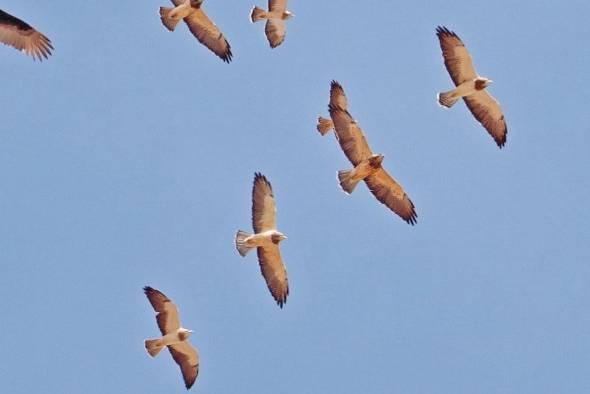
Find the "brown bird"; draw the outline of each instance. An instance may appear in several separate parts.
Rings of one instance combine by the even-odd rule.
[[[460,38],[453,32],[444,27],[439,26],[436,30],[440,43],[446,67],[457,89],[437,94],[437,99],[440,105],[449,108],[458,100],[462,98],[473,115],[484,127],[493,138],[501,149],[506,142],[507,126],[502,111],[498,102],[485,90],[493,81],[477,74],[473,65],[471,57]]]
[[[343,151],[354,167],[352,170],[345,170],[337,172],[340,185],[347,194],[352,193],[357,184],[362,180],[366,183],[369,189],[378,200],[385,205],[409,224],[415,225],[417,217],[413,204],[402,188],[388,173],[382,166],[384,156],[380,154],[373,154],[361,129],[348,111],[347,99],[341,85],[333,80],[331,84],[329,110],[331,119],[319,117],[317,127],[322,136],[334,128],[336,137]]]
[[[251,10],[251,14],[250,16],[252,23],[266,19],[265,33],[271,48],[275,48],[280,45],[285,40],[286,30],[285,20],[292,18],[294,16],[291,12],[287,10],[287,0],[268,0],[268,12],[256,6]]]
[[[146,285],[144,292],[154,309],[157,313],[156,317],[158,325],[162,334],[162,338],[145,340],[145,346],[150,356],[154,357],[165,347],[167,347],[176,363],[180,366],[186,388],[190,389],[196,380],[199,370],[199,359],[197,351],[188,341],[188,337],[194,332],[181,327],[176,306],[161,292]]]
[[[227,63],[231,61],[233,56],[230,45],[216,25],[207,16],[202,9],[203,0],[171,0],[175,6],[174,8],[160,7],[160,14],[162,22],[169,31],[173,31],[180,20],[184,20],[192,34],[205,46]]]
[[[53,49],[51,42],[47,37],[22,20],[5,12],[0,9],[0,41],[4,44],[9,45],[27,54],[40,61],[47,59]]]
[[[276,230],[276,207],[271,185],[264,175],[255,172],[252,195],[252,222],[254,235],[241,230],[237,232],[235,239],[236,248],[241,256],[245,256],[251,249],[256,248],[261,272],[274,299],[281,308],[286,302],[289,291],[287,273],[280,254],[279,243],[288,237]]]

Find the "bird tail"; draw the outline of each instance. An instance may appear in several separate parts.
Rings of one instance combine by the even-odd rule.
[[[449,108],[451,107],[459,100],[460,96],[456,96],[453,91],[449,91],[447,92],[442,92],[437,95],[437,100],[439,104],[440,105],[444,107]]]
[[[338,179],[341,187],[347,194],[351,194],[360,180],[354,180],[352,176],[352,174],[353,170],[340,170],[342,171],[338,171]]]
[[[160,7],[159,11],[161,18],[161,20],[165,27],[170,31],[174,31],[176,26],[180,20],[178,19],[170,18],[169,15],[173,9],[174,8],[164,7]]]
[[[252,235],[239,229],[235,237],[235,242],[236,248],[241,256],[246,256],[247,254],[253,247],[246,245],[245,241],[245,239]]]
[[[145,347],[148,353],[151,357],[155,357],[164,347],[163,341],[160,339],[148,339],[146,340],[145,341]]]
[[[250,14],[251,22],[254,23],[260,20],[266,19],[266,11],[256,6],[254,6],[251,11],[251,16]]]
[[[334,125],[331,119],[327,119],[320,116],[318,119],[317,128],[318,132],[322,135],[324,135],[330,131],[334,126]]]

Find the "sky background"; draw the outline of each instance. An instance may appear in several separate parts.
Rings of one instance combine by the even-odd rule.
[[[228,66],[198,43],[182,24],[171,34],[161,24],[156,11],[165,1],[37,1],[5,0],[2,9],[27,21],[53,40],[55,54],[41,64],[6,46],[0,46],[0,296],[3,314],[0,320],[0,391],[7,393],[184,393],[179,369],[166,352],[152,360],[144,350],[143,339],[159,335],[152,310],[141,289],[146,284],[161,290],[179,306],[183,325],[196,331],[190,341],[200,349],[201,367],[193,392],[217,394],[413,393],[590,393],[590,213],[586,200],[590,194],[589,9],[588,1],[365,1],[293,1],[284,45],[271,51],[263,33],[264,25],[248,23],[252,0],[205,1],[205,9],[232,45],[235,60]],[[351,113],[363,129],[373,150],[385,154],[384,167],[401,183],[417,208],[418,224],[412,228],[377,202],[362,184],[348,197],[338,188],[335,171],[351,167],[331,134],[321,138],[315,129],[317,115],[326,116],[330,79],[339,80],[348,96]],[[501,151],[461,103],[446,111],[435,103],[436,92],[452,88],[435,34],[437,24],[456,31],[471,51],[478,72],[496,81],[489,91],[501,102],[509,128],[507,145]],[[280,245],[292,290],[283,311],[274,303],[261,276],[255,255],[240,258],[232,242],[237,228],[250,230],[251,186],[255,170],[264,173],[273,184],[278,210],[278,226],[289,238]]]

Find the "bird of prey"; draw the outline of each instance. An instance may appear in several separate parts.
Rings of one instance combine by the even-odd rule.
[[[254,235],[241,230],[237,232],[235,239],[236,248],[241,256],[245,256],[251,249],[256,248],[261,272],[274,299],[281,309],[286,301],[289,291],[287,273],[280,254],[279,243],[288,237],[276,230],[276,208],[272,188],[270,183],[265,176],[259,173],[255,173],[252,195],[252,222]]]
[[[197,377],[199,369],[199,359],[197,351],[188,341],[188,337],[194,332],[181,327],[176,306],[161,292],[146,285],[143,290],[154,309],[157,313],[156,317],[158,325],[162,334],[162,338],[145,340],[145,347],[150,356],[154,357],[165,347],[167,347],[176,363],[179,365],[183,376],[186,388],[190,389],[194,383]]]
[[[41,61],[51,55],[51,50],[54,49],[49,39],[44,35],[22,20],[5,12],[0,9],[0,42],[4,44],[9,45]]]
[[[294,16],[291,12],[287,10],[287,0],[268,0],[268,12],[256,6],[253,7],[250,15],[252,23],[265,19],[267,20],[265,28],[265,33],[271,48],[275,48],[280,45],[284,41],[286,33],[286,27],[284,21]]]
[[[449,108],[457,101],[462,98],[473,115],[484,127],[493,138],[500,148],[505,145],[507,133],[507,126],[499,103],[484,89],[491,84],[493,80],[477,75],[469,53],[460,38],[453,32],[444,27],[439,26],[436,30],[440,43],[446,67],[456,87],[454,90],[439,93],[437,99],[440,105]]]
[[[233,56],[230,45],[216,25],[212,22],[204,12],[202,8],[203,0],[171,0],[175,6],[174,8],[160,7],[160,14],[162,22],[169,31],[173,31],[180,20],[183,19],[192,33],[197,39],[225,62],[229,63]]]
[[[319,117],[317,127],[318,131],[323,135],[334,129],[336,138],[345,154],[354,167],[352,170],[343,170],[338,172],[338,179],[341,187],[348,194],[352,193],[357,184],[362,180],[366,183],[369,189],[377,199],[409,224],[415,225],[417,217],[413,204],[402,188],[388,173],[382,166],[384,156],[380,154],[373,154],[361,129],[348,111],[347,99],[341,85],[333,80],[331,84],[329,111],[331,119]]]

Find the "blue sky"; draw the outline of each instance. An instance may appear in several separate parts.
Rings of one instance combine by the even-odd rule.
[[[190,339],[200,350],[201,370],[193,391],[218,394],[397,393],[590,393],[590,270],[589,215],[590,118],[588,104],[590,53],[588,46],[590,5],[585,1],[406,2],[374,1],[289,2],[295,18],[289,22],[286,43],[273,51],[268,47],[261,24],[251,25],[247,19],[252,0],[205,1],[205,9],[231,43],[235,61],[227,66],[198,43],[183,25],[171,34],[161,25],[156,10],[166,2],[41,2],[6,0],[1,7],[43,31],[55,44],[54,56],[41,64],[1,45],[0,142],[0,290],[4,314],[0,321],[0,388],[7,393],[184,393],[178,368],[166,353],[152,360],[143,349],[143,339],[159,335],[153,313],[141,289],[146,284],[162,290],[179,305],[184,325],[196,331]],[[317,115],[326,115],[330,79],[339,80],[348,95],[351,113],[361,125],[374,151],[385,154],[384,165],[403,186],[417,207],[418,224],[412,228],[380,205],[362,184],[348,197],[336,184],[336,171],[350,167],[332,135],[322,137],[314,130]],[[461,103],[447,111],[435,105],[436,92],[452,88],[434,31],[441,24],[457,32],[469,48],[479,73],[496,81],[489,91],[501,102],[509,127],[507,146],[500,151]],[[292,293],[281,311],[267,292],[254,255],[241,259],[232,243],[237,228],[249,229],[251,183],[255,170],[264,173],[273,184],[278,208],[278,227],[290,238],[281,244]]]

